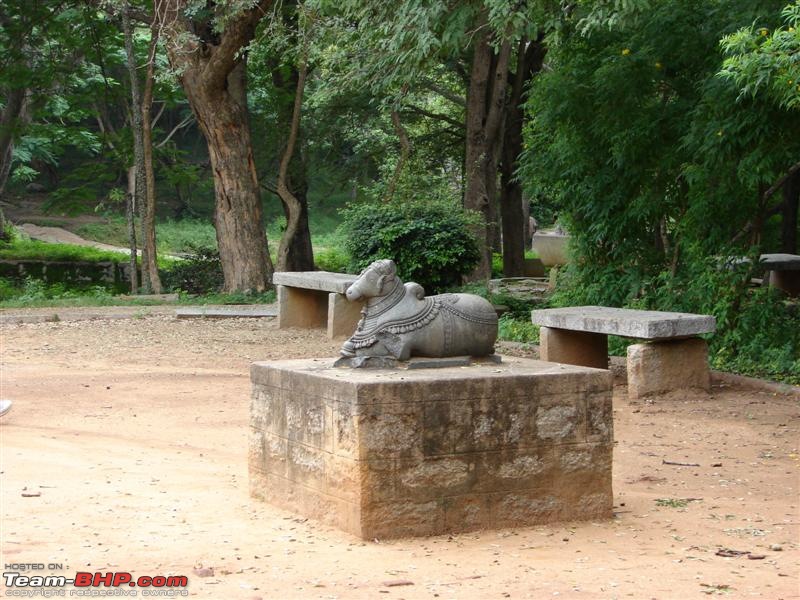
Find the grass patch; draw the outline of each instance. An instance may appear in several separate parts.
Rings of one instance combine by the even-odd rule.
[[[105,251],[90,247],[78,246],[67,244],[56,244],[33,240],[17,239],[10,243],[0,243],[0,259],[15,260],[79,261],[100,262],[98,261],[128,262],[128,257],[121,253]]]
[[[500,317],[498,325],[498,339],[506,341],[510,341],[526,343],[539,343],[539,326],[533,324],[530,319],[524,320],[507,313]]]
[[[198,248],[217,248],[216,234],[213,224],[209,221],[198,219],[184,219],[180,221],[169,220],[157,223],[156,230],[157,247],[159,252],[174,253],[183,253],[192,252]]]
[[[161,300],[149,298],[123,297],[112,294],[108,289],[102,286],[93,286],[82,288],[68,288],[61,283],[49,285],[38,279],[29,278],[20,284],[15,284],[6,279],[0,279],[0,308],[78,307],[107,306],[150,306],[166,304]],[[196,296],[181,294],[177,302],[167,303],[171,305],[249,304],[269,304],[276,301],[276,293],[271,290],[260,294],[228,294],[218,293]]]
[[[231,294],[219,293],[207,294],[199,296],[180,295],[178,304],[185,305],[201,305],[224,304],[271,304],[276,302],[276,293],[273,289],[265,292],[257,294],[251,294],[237,293]]]
[[[687,507],[690,502],[701,501],[697,498],[660,498],[655,500],[656,506],[662,507],[677,508],[683,508]]]

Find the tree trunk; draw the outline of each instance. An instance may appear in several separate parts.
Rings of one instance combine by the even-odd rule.
[[[798,210],[800,202],[800,171],[797,171],[784,183],[783,190],[784,201],[782,209],[782,221],[781,252],[791,254],[798,254]]]
[[[259,292],[265,290],[270,283],[273,266],[268,253],[258,181],[253,157],[247,100],[246,77],[246,49],[255,36],[256,27],[271,5],[271,0],[262,0],[228,17],[221,32],[204,15],[188,16],[183,12],[188,3],[184,0],[155,3],[158,20],[164,24],[162,31],[171,65],[179,72],[182,86],[208,146],[215,187],[215,226],[226,292],[245,291]]]
[[[200,127],[207,141],[211,165],[213,170],[216,201],[215,208],[215,228],[224,278],[224,291],[229,293],[237,291],[261,292],[267,288],[273,268],[267,249],[267,242],[263,221],[263,212],[253,155],[246,100],[245,63],[241,62],[227,77],[227,88],[218,96],[209,94],[185,73],[183,77],[185,90]]]
[[[126,219],[128,232],[130,257],[129,261],[130,275],[130,289],[132,294],[138,294],[137,247],[135,217],[136,209],[135,202],[136,194],[135,190],[136,184],[136,168],[131,166],[128,170],[128,191],[126,195]]]
[[[5,105],[0,115],[0,201],[4,196],[6,186],[10,175],[16,129],[19,122],[24,116],[28,90],[24,88],[17,88],[9,91],[5,97]],[[7,226],[4,214],[0,206],[0,240],[7,240]]]
[[[464,208],[478,213],[480,220],[474,231],[479,244],[480,262],[468,279],[475,281],[488,279],[491,275],[491,252],[493,237],[492,225],[495,214],[499,141],[502,131],[510,45],[508,41],[503,42],[497,54],[493,50],[491,36],[484,15],[474,45],[472,65],[467,96],[465,166],[466,177],[464,197]]]
[[[400,145],[400,154],[391,179],[388,186],[386,194],[384,198],[384,202],[391,202],[398,183],[412,150],[411,143],[406,131],[401,122],[399,112],[396,108],[391,111],[391,120],[395,131],[398,137]]]
[[[146,212],[146,177],[144,161],[143,124],[143,112],[136,61],[133,46],[133,31],[130,19],[130,7],[127,1],[122,6],[122,19],[127,66],[131,91],[131,122],[134,145],[134,159],[133,172],[134,182],[133,189],[128,191],[133,195],[131,202],[140,211],[140,220],[144,223]],[[151,293],[151,287],[147,269],[142,269],[142,288],[144,293]],[[148,260],[146,244],[142,249],[142,263],[146,265]],[[135,233],[131,240],[132,247],[135,247]],[[136,254],[132,253],[133,265],[135,265]],[[133,289],[132,293],[137,293],[137,289]],[[132,281],[136,278],[132,275]]]
[[[151,27],[151,37],[142,103],[143,162],[145,176],[145,189],[141,228],[143,249],[142,266],[143,277],[149,282],[152,293],[159,294],[163,291],[158,271],[155,223],[156,197],[155,178],[153,158],[152,123],[152,108],[156,51],[158,39],[158,26],[155,18]]]
[[[528,217],[523,209],[523,194],[522,187],[516,176],[519,157],[523,150],[524,98],[526,85],[533,75],[541,70],[545,53],[542,36],[530,42],[525,38],[520,40],[517,53],[517,64],[513,79],[511,94],[506,106],[505,133],[503,140],[501,168],[501,200],[503,243],[503,273],[505,277],[516,277],[524,275],[524,257],[528,224]]]
[[[287,220],[287,226],[281,239],[278,251],[277,265],[278,271],[308,271],[314,269],[313,253],[308,226],[307,200],[304,188],[302,195],[293,193],[289,185],[289,167],[295,153],[299,132],[302,107],[302,101],[307,73],[307,63],[304,56],[300,62],[297,72],[297,79],[287,144],[280,163],[276,189],[283,204]]]

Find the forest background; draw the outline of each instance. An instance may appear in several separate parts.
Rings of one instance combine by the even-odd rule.
[[[133,283],[136,291],[180,290],[265,296],[273,270],[355,270],[377,256],[397,259],[403,275],[422,279],[431,292],[463,284],[483,294],[488,277],[523,273],[529,211],[541,226],[558,226],[571,233],[571,264],[561,270],[549,305],[599,304],[706,313],[717,316],[718,333],[710,338],[712,363],[719,368],[800,383],[800,319],[797,302],[768,287],[752,287],[760,253],[797,253],[800,159],[800,1],[590,0],[341,1],[60,0],[5,0],[0,9],[0,195],[4,211],[25,199],[40,202],[43,226],[61,214],[100,216],[73,227],[84,238],[139,248],[141,280]],[[80,296],[76,291],[32,281],[2,280],[0,287],[6,306]],[[52,254],[59,250],[23,239],[2,216],[2,258]],[[504,338],[536,341],[524,307],[512,303],[501,327]],[[171,261],[165,255],[189,253],[189,260]]]

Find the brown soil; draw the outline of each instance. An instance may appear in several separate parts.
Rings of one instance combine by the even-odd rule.
[[[2,397],[15,400],[13,411],[2,419],[2,563],[63,563],[63,571],[44,571],[71,576],[76,571],[130,571],[135,575],[187,575],[191,596],[210,598],[702,598],[717,594],[731,598],[799,598],[800,533],[798,501],[800,397],[716,387],[711,398],[681,396],[647,404],[630,404],[621,385],[615,391],[614,520],[386,542],[365,542],[249,498],[247,485],[248,365],[255,360],[333,355],[338,348],[319,332],[278,331],[273,320],[178,320],[162,314],[137,319],[3,325],[2,334]],[[716,555],[721,548],[753,553],[732,557]],[[667,465],[664,461],[700,464],[696,467]]]

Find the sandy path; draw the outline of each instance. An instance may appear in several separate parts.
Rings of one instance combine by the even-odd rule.
[[[188,575],[190,595],[207,598],[704,598],[711,594],[734,598],[800,598],[800,516],[798,512],[800,398],[717,387],[711,399],[677,398],[653,404],[629,404],[621,387],[616,390],[614,483],[616,511],[614,520],[389,542],[365,542],[250,499],[247,489],[248,364],[254,360],[332,355],[337,347],[317,332],[279,331],[269,319],[205,321],[154,315],[142,319],[2,325],[1,396],[14,399],[16,407],[0,424],[2,473],[2,563],[63,563],[65,576],[78,571],[129,571],[136,575]],[[715,556],[720,547],[766,555],[760,560]],[[682,508],[656,505],[659,498],[701,498]],[[200,577],[191,571],[198,565],[214,568],[214,576]],[[698,468],[662,465],[662,459],[701,464]],[[408,580],[414,585],[387,588],[385,581]],[[40,497],[22,497],[23,492],[41,492]]]
[[[130,249],[115,246],[103,243],[85,239],[78,235],[63,228],[50,226],[41,226],[29,223],[24,223],[18,226],[23,232],[33,239],[51,243],[68,244],[80,246],[91,247],[101,250],[122,253],[130,255]]]

